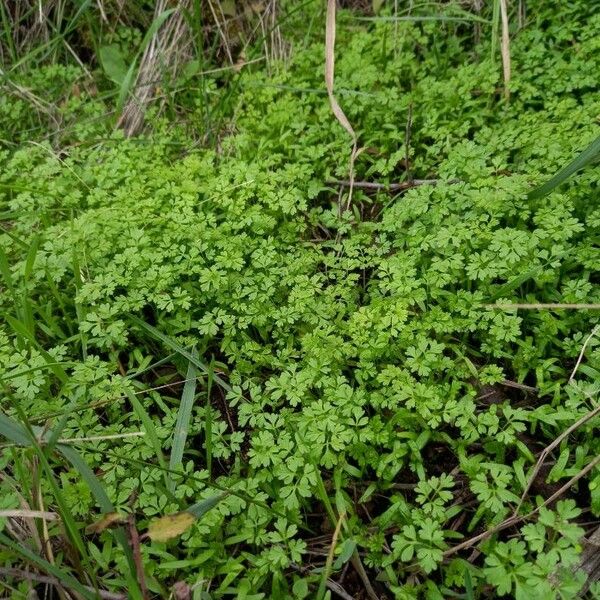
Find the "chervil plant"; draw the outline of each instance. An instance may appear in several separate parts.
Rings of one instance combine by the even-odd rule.
[[[591,164],[543,198],[527,196],[598,136],[598,16],[582,1],[559,8],[532,1],[523,28],[511,12],[511,50],[514,67],[509,104],[502,99],[502,76],[486,35],[475,41],[473,22],[485,32],[493,7],[471,16],[455,3],[444,3],[434,16],[415,5],[414,19],[394,20],[390,2],[370,21],[342,11],[338,21],[336,93],[359,137],[352,203],[347,211],[350,141],[331,113],[322,77],[323,52],[318,3],[289,17],[290,38],[297,44],[287,64],[255,65],[234,75],[210,74],[210,91],[227,105],[215,147],[199,145],[207,106],[186,105],[186,122],[158,117],[147,134],[128,140],[103,117],[112,96],[82,93],[57,106],[71,133],[38,141],[20,123],[27,110],[21,97],[0,100],[0,138],[15,138],[0,153],[0,381],[2,385],[0,479],[0,519],[1,592],[8,597],[25,598],[51,577],[61,593],[93,597],[96,589],[137,598],[167,598],[181,588],[194,598],[309,598],[327,594],[375,598],[573,598],[598,591],[577,567],[600,505],[597,424],[600,359],[597,325],[600,213],[597,190],[598,166]],[[84,75],[71,64],[20,72],[20,84],[58,94]],[[115,29],[108,39],[124,52],[140,35]],[[392,193],[390,183],[408,184]]]

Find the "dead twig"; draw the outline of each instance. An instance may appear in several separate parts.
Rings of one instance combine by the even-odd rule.
[[[357,550],[355,549],[351,559],[352,563],[362,582],[368,595],[371,600],[379,600],[379,598],[375,592],[368,577],[361,560]]]
[[[55,520],[59,518],[57,514],[52,512],[47,511],[23,509],[8,509],[6,510],[0,510],[0,518],[36,518],[50,520]]]
[[[136,526],[134,514],[130,514],[127,521],[127,530],[134,560],[136,570],[137,578],[144,600],[149,600],[149,594],[145,579],[145,575],[141,553],[140,542],[140,537]]]
[[[328,579],[326,583],[327,588],[337,595],[345,600],[355,600],[355,598],[348,593],[340,584],[330,579]]]
[[[321,582],[317,596],[320,598],[324,597],[325,589],[332,567],[338,538],[343,524],[346,517],[345,513],[342,513],[339,517],[334,531],[329,550],[328,552],[323,574],[323,578]]]
[[[501,381],[500,385],[513,388],[532,393],[537,393],[538,389],[534,387],[509,380],[505,380]]]

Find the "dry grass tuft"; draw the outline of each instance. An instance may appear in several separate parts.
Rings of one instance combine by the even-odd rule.
[[[147,108],[156,96],[161,81],[176,75],[179,67],[189,59],[192,49],[192,36],[183,11],[189,10],[190,0],[183,0],[153,36],[143,53],[134,87],[124,107],[118,122],[118,126],[123,128],[125,135],[129,137],[139,133],[143,126]],[[154,16],[156,20],[168,7],[169,2],[165,0],[158,0],[155,6]]]

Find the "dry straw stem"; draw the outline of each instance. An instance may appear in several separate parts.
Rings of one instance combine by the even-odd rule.
[[[44,553],[48,561],[53,564],[55,561],[52,543],[46,518],[42,517],[41,520],[42,527],[41,532],[40,544],[43,544]],[[39,477],[33,477],[36,482],[33,492],[35,494],[37,507],[42,513],[46,512],[43,498],[41,478]],[[35,522],[30,518],[30,522],[35,528]]]
[[[250,44],[259,28],[261,30],[267,69],[269,70],[272,63],[279,60],[287,60],[289,57],[289,46],[284,42],[279,24],[277,5],[277,0],[270,0],[262,12],[255,7],[251,8],[257,15],[258,22],[254,29],[251,33],[246,44],[245,43],[243,54],[247,51]]]
[[[348,209],[351,203],[354,177],[354,162],[358,154],[356,133],[338,102],[334,94],[335,52],[336,20],[336,0],[328,0],[327,8],[326,29],[325,60],[325,80],[328,97],[332,111],[338,121],[349,134],[351,137],[353,146],[350,158],[350,171],[348,200],[345,208]]]
[[[503,310],[521,309],[532,310],[572,309],[573,310],[600,310],[600,303],[500,303],[496,304],[489,304],[483,305],[487,308],[491,308]]]
[[[322,600],[325,594],[326,583],[329,577],[333,563],[336,545],[341,529],[346,517],[346,513],[341,513],[336,524],[326,562],[322,575],[321,581],[317,595],[318,600]]]
[[[38,529],[33,517],[30,517],[22,515],[14,518],[7,516],[7,520],[5,525],[7,530],[16,541],[21,541],[22,537],[18,535],[13,525],[17,524],[21,525],[21,521],[26,525],[29,531],[30,537],[39,553],[42,551],[42,542],[39,534]],[[20,511],[23,513],[29,512],[33,512],[30,505],[20,491],[17,483],[0,471],[0,481],[5,481],[12,489],[19,501],[21,507]]]
[[[0,68],[0,79],[3,79],[6,83],[7,93],[15,96],[31,104],[38,111],[48,116],[55,126],[59,126],[59,121],[57,117],[55,107],[48,103],[25,87],[15,83],[8,77],[4,70]]]
[[[499,0],[502,26],[501,51],[503,67],[504,85],[504,93],[505,99],[509,100],[510,92],[511,68],[510,46],[509,27],[507,4],[507,0]]]
[[[90,442],[114,440],[124,439],[134,437],[140,437],[146,435],[146,432],[142,431],[138,431],[134,432],[128,432],[120,434],[112,434],[71,438],[62,438],[58,440],[58,443],[65,444],[73,444]]]
[[[0,510],[0,518],[38,518],[48,520],[54,520],[58,519],[58,515],[55,513],[47,511],[32,510],[24,509],[8,509],[4,510]]]
[[[234,63],[228,39],[222,26],[219,17],[216,12],[212,1],[208,0],[208,4],[215,23],[217,29],[222,40],[229,63],[233,65]],[[219,1],[217,4],[218,8],[224,23],[226,19]]]
[[[569,384],[573,380],[581,363],[582,360],[588,345],[591,340],[600,330],[600,325],[596,325],[592,331],[585,340],[579,355],[575,366],[569,378]]]

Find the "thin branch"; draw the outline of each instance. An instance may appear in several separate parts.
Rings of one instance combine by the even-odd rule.
[[[461,181],[457,179],[444,181],[439,179],[415,179],[410,181],[399,183],[382,184],[377,182],[361,181],[339,180],[332,180],[325,183],[328,185],[337,186],[375,191],[397,192],[424,185],[437,185],[441,183],[455,184]]]
[[[333,563],[336,545],[343,524],[345,519],[345,511],[339,517],[338,521],[335,528],[324,568],[320,585],[317,594],[318,599],[321,600],[325,595],[326,584],[330,574]]]
[[[600,404],[584,415],[568,428],[543,450],[538,459],[531,474],[518,504],[513,513],[513,516],[516,516],[524,501],[544,462],[548,455],[568,437],[568,436],[582,425],[596,416],[600,413]]]
[[[12,577],[16,579],[32,581],[44,584],[56,586],[60,586],[62,585],[58,578],[14,568],[0,567],[0,575],[7,577]],[[125,594],[117,593],[99,589],[97,590],[89,586],[82,586],[91,592],[95,593],[104,600],[127,600],[127,596]]]
[[[575,366],[569,378],[568,382],[570,383],[574,378],[580,365],[588,345],[591,340],[600,330],[600,325],[596,325],[592,331],[585,340],[579,355]]]
[[[340,584],[336,582],[329,578],[326,583],[327,588],[337,595],[345,600],[355,600],[355,598],[348,593]]]
[[[351,559],[352,564],[363,583],[368,596],[372,600],[379,600],[379,599],[372,586],[361,560],[357,550],[355,549]]]
[[[506,380],[500,381],[500,385],[517,389],[532,393],[538,393],[538,388],[534,387],[520,383],[505,379]]]
[[[498,532],[510,527],[530,518],[538,513],[544,507],[548,505],[558,498],[575,483],[600,463],[600,454],[583,469],[579,473],[573,477],[556,492],[534,510],[528,514],[523,516],[514,516],[509,517],[496,526],[460,543],[444,552],[444,559],[453,555],[461,550],[468,548]]]
[[[137,578],[141,590],[142,596],[144,600],[149,600],[149,593],[146,583],[143,563],[140,546],[140,539],[136,524],[134,515],[130,513],[127,525],[127,531],[133,555]]]
[[[483,305],[487,308],[493,308],[502,310],[521,309],[543,310],[560,309],[565,309],[582,310],[586,309],[595,310],[600,310],[600,303],[504,303],[502,304],[489,304]]]

